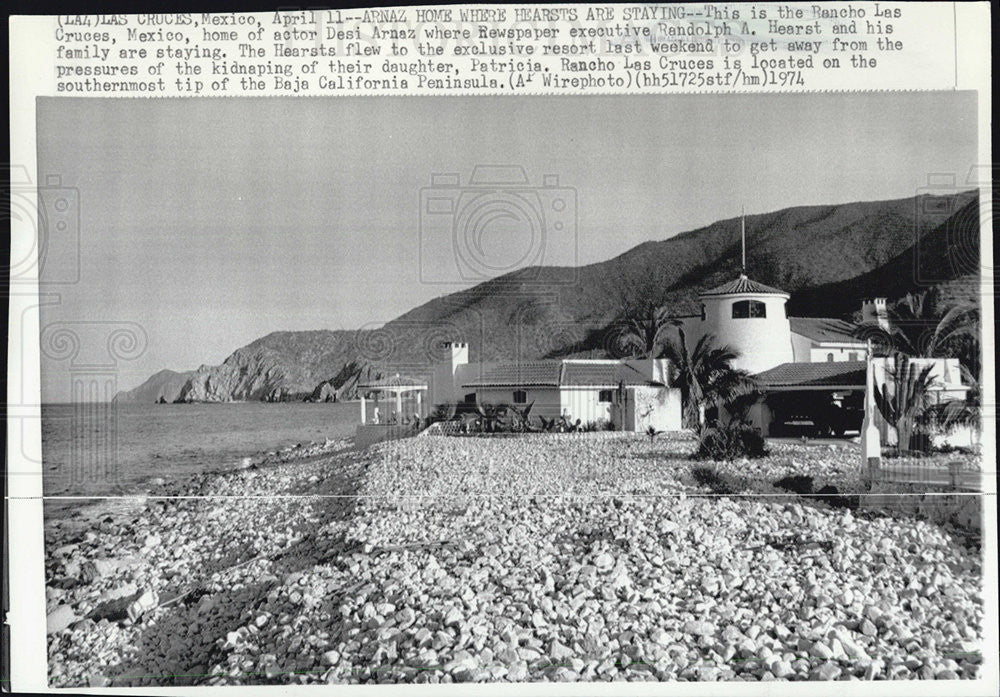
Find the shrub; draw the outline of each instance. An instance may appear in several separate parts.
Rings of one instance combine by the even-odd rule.
[[[714,494],[729,495],[739,494],[747,489],[748,483],[746,479],[727,472],[719,472],[715,467],[707,466],[699,466],[692,469],[692,474],[697,483],[701,486],[710,489]]]
[[[657,429],[651,425],[646,428],[645,434],[649,437],[651,443],[655,438],[659,435],[664,432]]]
[[[721,460],[731,461],[742,457],[753,458],[765,456],[768,452],[766,447],[765,440],[760,431],[743,421],[735,419],[725,423],[718,423],[701,429],[698,434],[699,446],[695,454],[696,459]]]
[[[794,492],[801,495],[812,493],[814,485],[813,478],[807,475],[789,475],[774,482],[774,486]]]

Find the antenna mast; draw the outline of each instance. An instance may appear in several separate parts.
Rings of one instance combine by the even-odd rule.
[[[745,216],[745,205],[741,205],[741,229],[742,251],[742,271],[745,276],[746,270],[746,239]]]

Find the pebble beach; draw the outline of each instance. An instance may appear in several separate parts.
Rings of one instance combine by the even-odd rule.
[[[56,687],[107,686],[452,682],[976,679],[982,669],[983,611],[981,550],[957,530],[910,515],[872,512],[792,494],[772,484],[783,477],[805,474],[847,496],[860,493],[857,445],[772,444],[767,458],[707,465],[689,459],[696,443],[688,436],[594,433],[485,438],[428,436],[383,443],[359,452],[341,440],[247,462],[239,469],[170,483],[155,481],[140,495],[45,523],[50,685]],[[721,493],[698,472],[706,466],[736,489]]]

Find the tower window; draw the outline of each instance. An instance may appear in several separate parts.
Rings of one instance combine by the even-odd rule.
[[[734,319],[755,318],[762,318],[766,317],[766,305],[761,301],[753,300],[734,301],[732,308],[732,316]]]
[[[827,356],[827,362],[834,362],[834,354],[832,353],[828,353]]]

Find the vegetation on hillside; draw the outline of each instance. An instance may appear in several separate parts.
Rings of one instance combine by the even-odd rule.
[[[429,302],[374,330],[275,332],[236,351],[220,366],[204,366],[195,372],[185,393],[189,399],[303,399],[353,361],[411,375],[441,359],[440,342],[459,339],[469,342],[470,356],[477,360],[532,359],[575,355],[596,357],[656,354],[670,330],[663,307],[672,315],[695,313],[698,292],[730,279],[740,272],[740,220],[734,217],[662,241],[644,243],[611,260],[574,269],[551,267],[519,270]],[[790,313],[805,316],[849,316],[865,297],[876,294],[896,298],[921,286],[934,285],[958,299],[972,287],[970,269],[978,274],[978,199],[975,191],[935,198],[936,209],[957,211],[948,219],[920,214],[927,197],[825,206],[807,206],[747,217],[748,270],[756,280],[791,292]],[[622,299],[636,288],[635,296],[648,303],[623,314]],[[629,333],[639,341],[623,344],[620,339]],[[626,315],[633,318],[633,327],[621,321]],[[142,385],[134,394],[149,393]]]

